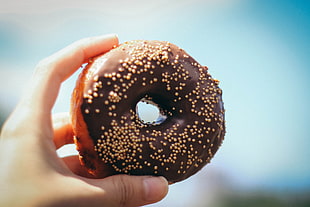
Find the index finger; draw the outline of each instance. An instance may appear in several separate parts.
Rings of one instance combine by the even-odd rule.
[[[33,79],[30,90],[26,98],[26,103],[30,103],[32,108],[36,110],[40,109],[44,112],[50,112],[56,100],[61,83],[65,80],[71,75],[85,62],[90,58],[108,51],[118,44],[118,40],[117,36],[113,34],[114,35],[109,35],[86,38],[76,42],[63,49],[51,56],[41,61],[38,65],[34,74]]]
[[[13,112],[5,123],[1,131],[1,136],[6,137],[4,136],[10,137],[12,133],[16,136],[19,135],[24,136],[26,132],[29,132],[42,135],[42,132],[48,132],[44,136],[53,134],[52,130],[51,115],[51,110],[56,100],[61,83],[72,74],[85,62],[90,58],[106,52],[108,51],[118,44],[118,40],[117,35],[110,35],[100,36],[83,39],[72,44],[47,58],[46,58],[39,63],[27,89],[24,94],[24,95]]]

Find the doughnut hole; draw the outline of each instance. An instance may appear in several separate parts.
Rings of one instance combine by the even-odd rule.
[[[136,105],[136,112],[140,121],[144,124],[157,125],[162,124],[167,118],[167,117],[160,106],[154,102],[153,101],[142,98]]]

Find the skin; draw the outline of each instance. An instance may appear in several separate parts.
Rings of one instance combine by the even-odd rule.
[[[0,145],[0,206],[110,206],[139,206],[154,203],[164,198],[168,191],[168,184],[165,178],[161,177],[118,175],[112,176],[102,179],[93,179],[80,164],[76,156],[68,157],[62,159],[57,156],[56,149],[66,144],[73,142],[73,135],[68,113],[52,116],[51,112],[62,83],[91,57],[107,52],[115,45],[118,45],[118,38],[114,34],[83,39],[74,43],[41,61],[37,66],[26,93],[4,125],[1,132]]]

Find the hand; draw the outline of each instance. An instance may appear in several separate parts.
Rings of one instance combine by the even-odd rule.
[[[61,84],[83,64],[91,57],[101,54],[110,50],[113,46],[119,44],[116,35],[109,35],[84,39],[76,42],[40,62],[36,69],[27,91],[3,127],[0,140],[0,206],[101,206],[134,206],[150,204],[159,201],[167,194],[168,188],[167,181],[161,177],[118,175],[112,176],[102,179],[91,179],[79,164],[76,158],[68,158],[64,160],[57,156],[56,149],[67,143],[72,143],[72,131],[70,123],[66,117],[56,117],[53,122],[51,111],[57,97]]]

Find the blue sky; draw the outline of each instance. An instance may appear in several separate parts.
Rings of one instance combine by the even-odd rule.
[[[0,104],[3,114],[7,114],[16,103],[23,89],[23,81],[30,77],[33,68],[39,60],[78,39],[89,36],[108,33],[118,33],[121,42],[134,39],[152,39],[167,40],[180,46],[202,64],[208,66],[212,75],[219,80],[224,93],[227,125],[227,134],[222,147],[211,163],[202,173],[218,169],[239,187],[277,189],[310,189],[310,155],[309,111],[310,100],[310,81],[310,1],[304,0],[268,0],[235,0],[205,1],[199,0],[185,1],[160,1],[145,4],[141,1],[124,2],[120,7],[118,1],[110,2],[106,1],[70,4],[70,1],[57,7],[52,3],[48,6],[33,3],[10,4],[0,12]],[[54,112],[69,111],[69,99],[76,77],[76,75],[63,84],[63,89],[55,106]],[[196,182],[194,178],[182,184]]]

